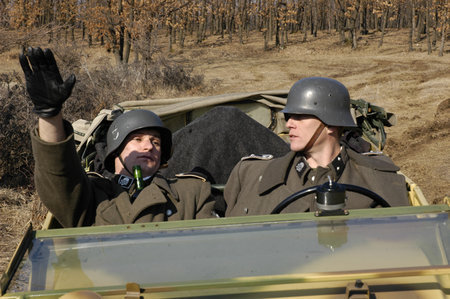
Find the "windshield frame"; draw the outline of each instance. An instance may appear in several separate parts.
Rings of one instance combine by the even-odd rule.
[[[330,221],[365,219],[374,219],[386,217],[395,217],[405,215],[417,215],[423,217],[427,214],[449,213],[449,207],[445,205],[436,206],[408,207],[403,207],[383,209],[371,209],[351,210],[348,216],[331,216],[317,217],[312,213],[303,213],[272,215],[193,220],[138,224],[89,227],[43,230],[33,231],[31,226],[25,235],[1,281],[2,295],[6,292],[8,285],[11,280],[21,261],[29,250],[33,240],[74,237],[82,235],[89,236],[115,234],[126,234],[133,233],[183,229],[196,230],[200,229],[229,226],[247,226],[257,224],[286,223],[293,222],[305,222],[312,221],[318,223]],[[269,276],[243,277],[239,278],[239,282],[248,284],[281,281],[299,280],[307,282],[317,279],[321,281],[345,279],[352,277],[373,277],[373,275],[406,275],[420,271],[425,274],[434,271],[450,273],[449,265],[440,265],[425,267],[415,267],[399,269],[384,269],[364,271],[336,271],[328,273],[323,272],[318,276],[314,273]],[[203,285],[235,283],[238,281],[220,280],[213,280],[209,281],[186,282],[186,286],[194,284]]]

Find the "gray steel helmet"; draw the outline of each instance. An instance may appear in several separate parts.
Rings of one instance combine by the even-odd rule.
[[[161,136],[161,165],[166,163],[169,158],[170,158],[172,149],[172,135],[170,130],[165,127],[158,115],[151,111],[142,109],[136,109],[123,113],[113,121],[108,130],[106,142],[107,142],[107,151],[104,162],[105,168],[109,171],[114,173],[114,164],[115,152],[119,149],[123,142],[129,134],[137,130],[145,128],[149,128],[157,130]]]
[[[357,126],[350,112],[350,97],[347,88],[339,82],[333,79],[321,77],[309,77],[297,81],[291,88],[288,94],[286,107],[281,111],[286,114],[303,114],[312,115],[320,119],[324,124],[332,126],[353,127]]]

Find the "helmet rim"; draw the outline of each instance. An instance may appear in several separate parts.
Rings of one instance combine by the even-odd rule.
[[[330,78],[320,77],[308,77],[297,81],[291,88],[288,94],[287,100],[287,104],[281,112],[287,114],[294,114],[311,115],[316,117],[321,120],[324,124],[331,126],[350,127],[357,127],[355,121],[350,111],[350,96],[346,87],[338,81]]]

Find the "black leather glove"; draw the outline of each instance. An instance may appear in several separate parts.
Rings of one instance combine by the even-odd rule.
[[[58,68],[53,54],[50,49],[45,49],[43,52],[41,48],[33,48],[29,47],[26,53],[20,54],[19,59],[20,63],[25,75],[27,91],[34,105],[34,112],[43,118],[54,116],[60,112],[62,105],[70,95],[76,81],[75,75],[71,74],[66,81],[63,81]]]

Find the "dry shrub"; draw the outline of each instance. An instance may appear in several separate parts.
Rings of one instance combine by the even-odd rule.
[[[21,78],[16,72],[9,74],[0,74],[0,146],[2,150],[0,152],[0,185],[7,187],[19,187],[32,188],[33,160],[31,149],[31,142],[29,136],[29,132],[34,124],[35,118],[32,112],[32,105],[27,96],[25,88]]]
[[[48,210],[43,205],[41,201],[37,199],[37,194],[25,192],[20,188],[13,190],[15,189],[0,188],[0,208],[8,212],[2,214],[0,223],[5,223],[8,225],[13,225],[19,222],[25,224],[31,222],[35,228],[40,228],[46,217]]]
[[[76,74],[77,80],[71,99],[65,103],[64,113],[70,122],[80,118],[91,119],[96,116],[101,109],[110,108],[117,103],[128,100],[139,100],[150,97],[160,90],[164,90],[166,95],[174,96],[186,91],[203,89],[203,76],[197,75],[192,75],[192,70],[177,63],[171,62],[164,58],[159,58],[155,60],[146,60],[128,64],[111,65],[110,61],[105,57],[97,61],[90,61],[88,55],[75,46],[67,46],[61,45],[51,49],[54,51],[60,67],[64,72],[63,77],[65,78],[72,73]]]
[[[156,89],[165,89],[168,95],[176,95],[182,92],[194,89],[200,89],[204,87],[203,83],[204,77],[201,75],[192,75],[192,69],[187,68],[177,63],[168,61],[166,58],[161,57],[154,61],[148,62],[144,64],[135,64],[134,67],[138,69],[146,75],[141,80],[144,87],[144,93],[148,96],[152,95]]]

